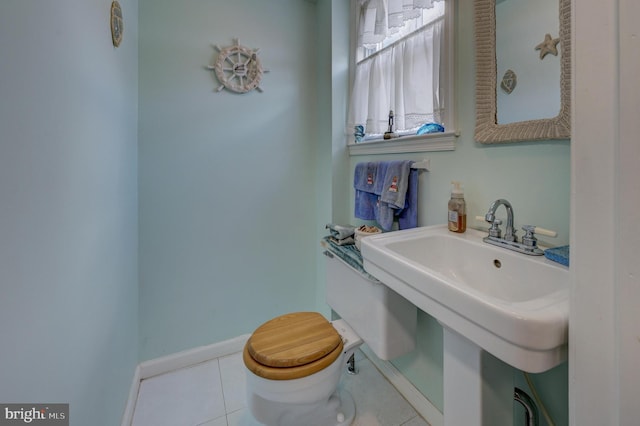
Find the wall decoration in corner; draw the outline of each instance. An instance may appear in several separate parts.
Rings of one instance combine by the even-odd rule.
[[[500,86],[505,93],[511,94],[515,88],[517,84],[517,76],[513,70],[508,69],[505,73],[502,79]]]
[[[123,20],[122,11],[119,2],[114,0],[111,5],[110,23],[112,36],[112,41],[114,46],[118,47],[122,41],[124,25]]]
[[[262,92],[260,85],[263,73],[270,71],[263,68],[260,59],[257,57],[259,49],[253,49],[240,45],[238,39],[234,39],[234,45],[222,48],[216,45],[214,47],[219,53],[213,65],[208,66],[207,68],[214,71],[218,80],[222,84],[215,90],[219,92],[225,88],[236,93],[246,93],[255,89]]]
[[[540,50],[540,59],[542,60],[549,53],[555,56],[559,55],[558,54],[557,45],[560,41],[560,38],[552,38],[550,34],[547,33],[543,42],[539,44],[535,47],[535,50]]]

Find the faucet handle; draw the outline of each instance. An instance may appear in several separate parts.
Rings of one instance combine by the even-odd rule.
[[[529,234],[529,232],[533,233],[550,237],[557,237],[557,232],[543,228],[532,225],[525,225],[521,228]]]
[[[491,224],[491,226],[488,230],[489,235],[490,237],[501,238],[501,230],[498,226],[502,224],[502,220],[494,218],[492,221],[488,221],[486,217],[487,216],[477,216],[474,218],[478,221],[482,221],[487,222]]]
[[[502,224],[502,220],[498,219],[494,219],[491,223],[491,226],[488,231],[489,235],[489,237],[501,238],[501,230],[498,226]]]
[[[537,247],[537,240],[534,234],[536,233],[542,235],[550,237],[557,237],[557,232],[549,230],[539,227],[532,225],[525,225],[521,227],[526,233],[522,238],[522,242],[525,246],[530,247]]]

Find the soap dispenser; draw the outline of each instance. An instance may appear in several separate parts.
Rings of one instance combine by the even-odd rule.
[[[448,229],[453,232],[462,233],[466,232],[466,206],[464,198],[464,193],[460,182],[456,181],[452,181],[451,198],[448,203]]]

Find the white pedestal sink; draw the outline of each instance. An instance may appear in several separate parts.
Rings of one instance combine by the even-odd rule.
[[[444,426],[457,426],[461,425],[470,426],[506,426],[513,423],[513,400],[514,390],[512,368],[506,364],[486,353],[481,348],[451,329],[444,327],[443,337],[444,357],[443,361],[444,389]]]
[[[444,417],[446,426],[472,425],[507,425],[512,423],[513,386],[511,369],[500,361],[524,371],[535,373],[546,371],[565,361],[567,356],[569,301],[569,270],[543,257],[529,256],[482,243],[485,233],[471,229],[463,234],[452,233],[443,225],[386,233],[363,238],[361,243],[365,270],[444,325]],[[490,353],[498,359],[487,356],[483,351]],[[491,377],[490,388],[486,377]]]

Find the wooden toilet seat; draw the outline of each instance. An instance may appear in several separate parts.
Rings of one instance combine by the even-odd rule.
[[[277,380],[290,380],[308,376],[322,370],[331,364],[339,357],[343,350],[343,343],[340,335],[331,324],[321,314],[314,312],[298,312],[283,315],[268,321],[256,329],[245,345],[243,353],[243,359],[247,368],[255,374],[266,379]]]

